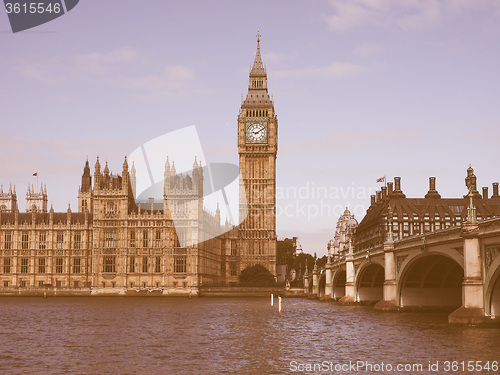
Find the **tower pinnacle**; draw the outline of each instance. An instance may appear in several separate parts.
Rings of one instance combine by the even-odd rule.
[[[257,34],[257,49],[255,57],[253,66],[250,72],[250,77],[264,77],[266,76],[266,72],[263,64],[260,49],[260,38],[261,36],[259,31]]]

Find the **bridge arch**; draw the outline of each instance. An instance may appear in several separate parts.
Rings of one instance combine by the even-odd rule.
[[[331,282],[332,288],[332,298],[336,300],[338,300],[343,297],[345,296],[346,273],[346,270],[343,268],[341,268],[336,270],[333,274],[332,279],[332,284]]]
[[[324,296],[325,295],[326,281],[326,277],[325,272],[323,272],[319,275],[318,284],[318,297],[320,298]]]
[[[314,277],[310,276],[308,278],[308,291],[307,295],[310,296],[313,294],[313,278]]]
[[[430,306],[437,307],[460,307],[462,304],[462,283],[464,275],[463,266],[463,259],[457,251],[453,250],[452,252],[431,252],[421,253],[405,260],[399,273],[397,298],[401,307],[426,307]]]
[[[385,279],[385,273],[383,265],[376,261],[372,261],[361,266],[357,273],[356,280],[356,289],[357,301],[363,303],[375,303],[383,299],[383,286]]]
[[[500,316],[500,256],[497,256],[495,260],[491,264],[485,278],[485,290],[486,292],[485,311],[487,315],[495,316]]]

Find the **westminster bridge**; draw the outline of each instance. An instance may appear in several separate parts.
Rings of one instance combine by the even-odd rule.
[[[467,323],[471,324],[494,323],[496,314],[500,316],[500,237],[500,218],[489,219],[478,222],[474,215],[459,226],[395,240],[390,231],[384,244],[357,253],[351,245],[348,255],[332,262],[330,258],[322,270],[316,268],[305,277],[305,293],[311,298],[338,301],[340,305],[363,304],[375,304],[375,309],[386,310],[400,310],[422,308],[453,307],[458,308],[450,314],[448,320],[452,323]]]

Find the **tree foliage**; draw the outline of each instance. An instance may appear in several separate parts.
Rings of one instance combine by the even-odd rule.
[[[296,279],[290,283],[292,287],[300,287],[302,284],[302,278],[306,269],[306,264],[309,274],[314,269],[315,259],[311,254],[303,253],[295,255],[296,248],[293,245],[293,240],[286,238],[286,239],[278,241],[277,246],[277,264],[281,265],[286,264],[288,274],[293,268],[296,272]],[[318,260],[318,267],[323,266],[326,262],[326,256]]]
[[[263,266],[259,264],[254,265],[246,267],[241,273],[239,277],[239,281],[241,286],[253,287],[256,286],[273,286],[276,284],[274,276],[270,273],[268,269]]]

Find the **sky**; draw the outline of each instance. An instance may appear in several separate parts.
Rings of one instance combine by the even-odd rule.
[[[237,142],[237,115],[248,86],[248,74],[255,55],[257,30],[260,30],[262,57],[267,69],[269,91],[273,97],[278,118],[277,195],[277,238],[298,236],[304,251],[324,255],[339,216],[347,205],[361,222],[375,190],[381,187],[376,178],[401,176],[403,192],[409,197],[423,197],[428,189],[428,177],[435,176],[437,189],[443,197],[461,197],[467,192],[464,182],[467,167],[472,163],[480,188],[500,180],[500,104],[500,0],[374,0],[178,1],[84,0],[64,16],[36,28],[12,34],[6,13],[0,10],[0,182],[5,190],[15,183],[21,212],[29,182],[46,183],[49,200],[56,211],[77,210],[77,196],[86,157],[93,168],[97,155],[108,162],[111,171],[121,173],[123,157],[153,138],[192,125],[196,127],[207,163],[238,163]]]

